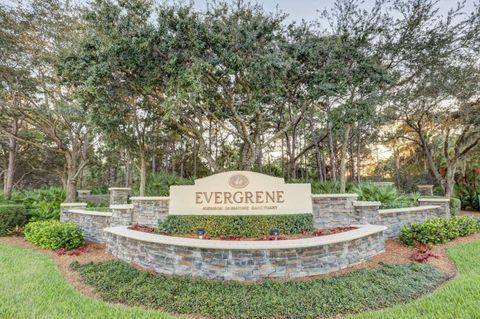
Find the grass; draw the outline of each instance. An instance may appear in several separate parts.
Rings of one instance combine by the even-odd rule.
[[[446,279],[446,275],[429,265],[422,264],[398,265],[386,265],[376,269],[367,269],[334,278],[325,278],[307,281],[265,282],[252,285],[229,282],[165,276],[138,270],[121,261],[114,260],[101,263],[92,263],[84,265],[74,263],[73,268],[79,271],[84,282],[95,287],[107,301],[151,308],[161,307],[168,312],[191,314],[215,318],[311,318],[331,316],[347,312],[357,312],[373,309],[377,309],[409,301],[433,290]]]
[[[380,311],[366,313],[359,315],[347,317],[350,319],[372,319],[423,318],[427,319],[452,318],[461,319],[480,318],[480,265],[479,261],[480,253],[480,242],[477,242],[461,245],[448,249],[448,253],[457,266],[459,273],[457,277],[449,282],[433,293],[413,302]]]
[[[174,318],[162,312],[156,311],[147,311],[136,307],[128,308],[115,306],[83,296],[76,290],[68,285],[50,257],[38,252],[16,246],[0,244],[0,318],[22,319],[27,318],[70,318],[74,319],[87,318]],[[457,246],[449,249],[449,253],[459,269],[459,275],[434,292],[414,301],[383,310],[349,316],[348,319],[385,318],[430,318],[434,319],[445,318],[453,318],[466,319],[479,317],[480,301],[480,265],[478,261],[480,256],[480,241]],[[331,290],[321,290],[316,294],[329,295],[332,303],[349,295],[337,296],[330,294]],[[351,285],[347,282],[343,282],[348,291],[361,289],[361,285]],[[270,295],[263,297],[271,304],[280,303]],[[192,289],[191,302],[195,299],[197,292]],[[250,304],[250,295],[241,297]],[[395,286],[392,290],[402,293],[400,287]],[[210,291],[203,291],[200,295],[208,295]],[[303,318],[292,314],[290,318]],[[283,291],[283,295],[288,295],[290,291]],[[377,298],[381,298],[381,291],[378,292]],[[391,302],[402,302],[396,299]]]
[[[137,307],[129,308],[111,305],[104,302],[86,297],[68,284],[50,257],[39,252],[11,245],[0,244],[0,319],[68,319],[130,318],[141,319],[145,318],[166,319],[175,317],[156,311],[147,311]]]

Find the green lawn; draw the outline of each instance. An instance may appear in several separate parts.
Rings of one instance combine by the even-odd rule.
[[[84,296],[66,282],[50,257],[42,253],[12,245],[0,244],[0,319],[21,319],[32,318],[39,319],[77,319],[133,318],[137,319],[146,318],[164,319],[173,317],[157,311],[148,311],[138,308],[128,308],[116,306]]]
[[[85,297],[68,285],[50,257],[35,251],[11,245],[0,244],[0,318],[95,318],[175,318],[157,311],[148,311],[138,308],[117,307],[106,303]],[[352,318],[480,318],[480,241],[452,248],[448,251],[457,264],[460,272],[459,276],[446,284],[432,294],[413,302],[384,310],[348,317]]]
[[[434,319],[453,318],[459,319],[476,318],[480,318],[480,242],[477,242],[456,246],[448,250],[451,257],[455,262],[459,270],[459,274],[455,279],[450,281],[442,287],[434,292],[414,302],[380,311],[364,313],[360,315],[350,316],[347,318],[352,319],[380,318],[382,319],[395,318],[430,318]]]

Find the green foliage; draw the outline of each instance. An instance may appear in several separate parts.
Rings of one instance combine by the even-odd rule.
[[[271,229],[278,229],[281,234],[296,234],[313,230],[313,214],[298,214],[296,215],[276,215],[268,216],[264,215],[248,216],[206,216],[186,215],[168,216],[164,222],[160,222],[158,230],[176,234],[180,234],[195,233],[197,228],[204,228],[209,235],[215,237],[222,235],[236,235],[244,237],[254,237],[268,235]]]
[[[329,194],[340,193],[340,186],[339,182],[332,181],[328,181],[320,182],[315,180],[310,182],[311,184],[312,194]],[[352,192],[354,188],[353,184],[349,183],[346,186],[346,191],[347,193]]]
[[[477,219],[463,215],[462,217],[434,218],[429,219],[423,223],[416,223],[404,225],[401,232],[400,239],[406,244],[411,246],[417,242],[427,244],[441,244],[459,237],[467,236],[474,233],[480,229]]]
[[[452,216],[455,216],[461,209],[461,200],[457,198],[452,197],[450,200],[450,212]]]
[[[190,185],[194,184],[193,179],[182,178],[174,174],[156,173],[157,174],[152,174],[147,177],[147,180],[145,194],[147,196],[169,196],[169,187],[173,185]],[[135,185],[134,190],[137,193],[139,185]]]
[[[456,184],[454,188],[453,197],[460,199],[461,203],[461,208],[465,210],[480,210],[480,206],[479,202],[480,198],[480,185],[474,185]]]
[[[107,194],[109,193],[108,186],[96,186],[91,189],[91,194],[94,195]]]
[[[409,207],[418,205],[418,200],[420,196],[417,192],[410,196],[401,195],[395,187],[391,186],[379,186],[372,183],[361,183],[354,188],[354,192],[358,194],[358,200],[363,201],[378,201],[382,203],[381,208],[394,208]]]
[[[26,210],[23,205],[15,204],[11,204],[7,205],[0,205],[0,236],[6,235],[17,226],[22,227],[25,225],[27,219]]]
[[[52,187],[44,189],[40,189],[27,192],[24,193],[22,201],[29,213],[29,220],[34,221],[54,219],[59,219],[60,215],[60,204],[65,201],[66,195],[65,191],[59,187]]]
[[[385,265],[378,269],[362,270],[334,278],[326,278],[304,281],[266,282],[248,285],[230,281],[219,281],[203,279],[195,279],[161,275],[138,270],[122,262],[114,260],[101,263],[91,263],[82,265],[75,261],[70,267],[79,272],[84,282],[95,287],[104,299],[111,302],[162,309],[172,313],[193,314],[198,316],[216,318],[305,318],[330,317],[338,314],[378,308],[406,302],[431,291],[446,279],[446,275],[429,265],[418,264],[402,265]]]
[[[28,223],[25,227],[25,239],[29,241],[33,244],[42,248],[54,250],[59,248],[72,249],[79,247],[84,243],[84,238],[82,232],[76,224],[70,222],[66,223],[61,223],[55,220],[49,220],[45,221],[39,221]]]

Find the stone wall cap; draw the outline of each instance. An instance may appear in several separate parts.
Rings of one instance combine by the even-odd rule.
[[[420,184],[422,185],[417,185],[417,187],[432,187],[435,185],[431,184]]]
[[[111,209],[133,209],[133,204],[113,204],[108,207]]]
[[[88,204],[83,202],[80,202],[76,203],[61,203],[60,206],[63,207],[86,207],[87,205]]]
[[[138,196],[136,197],[130,197],[130,200],[135,201],[146,201],[153,200],[151,201],[160,200],[169,200],[169,197],[167,196]]]
[[[358,194],[354,193],[347,193],[341,194],[338,193],[334,194],[312,194],[311,196],[313,199],[318,198],[335,198],[352,197],[358,197]]]
[[[421,198],[417,200],[420,202],[450,202],[450,199],[448,198]]]
[[[369,207],[380,206],[381,204],[381,202],[377,201],[356,201],[352,204],[356,207]]]
[[[113,213],[109,212],[93,211],[88,210],[76,209],[71,209],[67,212],[78,214],[91,215],[96,216],[100,216],[111,217]]]
[[[127,187],[111,187],[107,189],[110,190],[120,190],[131,191],[131,188]]]
[[[384,214],[401,213],[418,212],[422,212],[426,210],[433,209],[437,209],[441,208],[440,206],[426,205],[424,206],[406,207],[402,208],[382,209],[379,210],[379,214]]]
[[[213,240],[206,240],[191,238],[168,236],[143,232],[130,230],[126,226],[110,227],[103,230],[106,232],[119,236],[141,241],[169,245],[186,247],[210,249],[233,250],[268,250],[285,249],[304,248],[328,245],[338,243],[350,241],[365,237],[385,231],[388,227],[376,225],[356,225],[357,229],[336,234],[316,237],[289,240],[267,241],[235,241]]]

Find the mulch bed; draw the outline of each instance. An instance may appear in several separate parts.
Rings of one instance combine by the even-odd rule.
[[[34,246],[28,242],[22,237],[13,236],[11,237],[0,237],[0,244],[12,244],[39,251],[52,257],[55,262],[67,281],[74,287],[87,296],[98,297],[93,287],[83,284],[80,279],[79,273],[71,270],[69,266],[71,262],[76,261],[81,263],[96,262],[102,262],[116,258],[106,253],[104,245],[88,242],[86,244],[86,252],[77,256],[63,255],[59,256],[55,252],[42,249]],[[387,240],[385,243],[386,247],[386,251],[363,263],[335,272],[323,275],[300,279],[297,280],[309,280],[314,278],[329,277],[333,277],[359,270],[367,268],[375,268],[379,267],[383,264],[403,264],[412,263],[410,257],[414,248],[405,245],[398,240]],[[426,262],[447,273],[453,278],[456,274],[456,269],[455,265],[448,256],[446,248],[459,244],[480,240],[480,232],[470,236],[458,238],[446,244],[434,246],[432,252],[440,258],[431,258]]]

